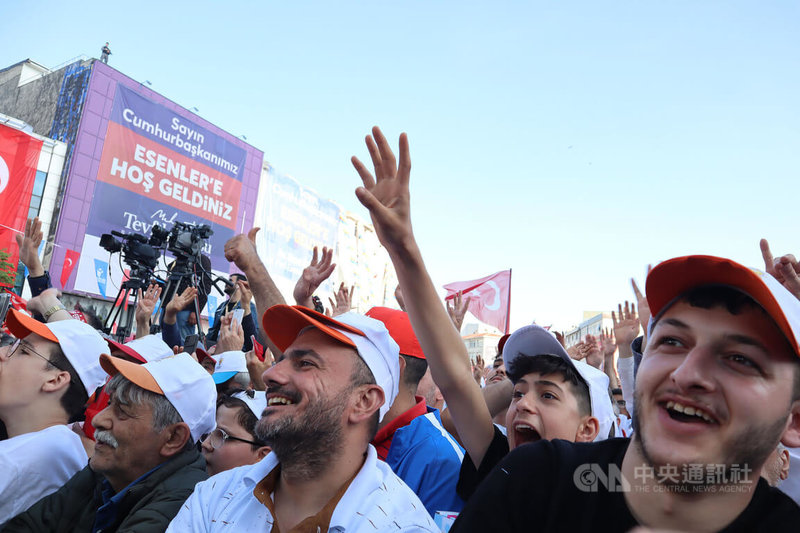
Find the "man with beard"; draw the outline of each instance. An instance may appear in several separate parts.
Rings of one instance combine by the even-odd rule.
[[[302,306],[275,305],[263,315],[264,331],[283,353],[276,364],[262,374],[267,390],[267,406],[256,428],[256,439],[272,446],[272,452],[259,463],[223,472],[200,484],[169,527],[168,531],[360,531],[438,531],[417,496],[378,458],[374,447],[369,444],[397,394],[399,383],[399,349],[381,322],[353,313],[346,313],[333,319]]]
[[[639,523],[654,528],[687,531],[796,531],[800,509],[791,499],[759,478],[759,472],[779,441],[788,446],[800,445],[800,302],[773,277],[725,259],[707,256],[689,256],[669,260],[655,267],[647,278],[646,297],[653,315],[647,344],[637,377],[633,440],[614,439],[595,444],[573,444],[562,441],[538,442],[511,452],[480,486],[452,528],[452,532],[496,530],[521,531],[535,526],[538,531],[627,531]]]

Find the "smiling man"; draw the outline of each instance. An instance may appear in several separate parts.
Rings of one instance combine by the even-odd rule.
[[[690,256],[669,260],[657,266],[647,278],[647,299],[653,315],[649,339],[637,376],[634,421],[636,431],[631,441],[616,439],[594,444],[573,444],[562,441],[540,442],[515,450],[485,479],[451,531],[527,531],[535,523],[538,531],[627,531],[640,523],[653,528],[686,531],[795,531],[800,520],[800,509],[791,499],[759,478],[759,471],[780,440],[787,446],[800,445],[800,302],[772,277],[725,259],[707,256]]]
[[[381,322],[351,312],[333,319],[300,306],[276,305],[263,315],[264,331],[283,353],[278,362],[263,374],[267,390],[267,406],[256,428],[257,439],[272,446],[272,452],[259,463],[223,472],[199,485],[167,531],[369,531],[438,531],[419,499],[386,464],[378,460],[375,448],[369,444],[397,394],[399,373],[399,349]]]
[[[144,364],[140,364],[103,354],[99,360],[103,368],[112,378],[105,386],[110,398],[108,406],[93,418],[96,442],[94,453],[88,466],[76,474],[61,488],[6,524],[2,531],[94,532],[99,531],[163,531],[198,482],[206,479],[205,462],[197,450],[196,441],[214,428],[215,389],[210,375],[187,354],[183,353]]]

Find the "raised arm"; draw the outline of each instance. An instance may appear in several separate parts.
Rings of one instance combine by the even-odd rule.
[[[246,276],[255,301],[259,321],[267,309],[275,305],[286,304],[284,299],[257,253],[255,242],[255,236],[261,228],[252,228],[247,235],[241,234],[235,236],[226,242],[224,249],[226,259],[234,263]],[[277,358],[281,353],[265,334],[265,340]]]
[[[480,464],[494,434],[492,419],[479,387],[473,379],[467,351],[458,331],[454,328],[447,311],[442,304],[425,265],[413,234],[410,215],[409,179],[411,166],[407,134],[401,134],[399,142],[399,164],[380,129],[375,127],[365,141],[373,163],[375,177],[358,158],[353,157],[352,161],[364,185],[356,189],[356,197],[368,209],[379,240],[387,250],[394,266],[410,320],[428,361],[432,376],[446,400],[454,423],[465,447],[475,464]]]
[[[329,278],[336,266],[332,261],[333,250],[323,246],[321,257],[318,260],[318,248],[316,245],[313,249],[311,262],[303,271],[301,276],[298,280],[293,291],[293,296],[297,305],[303,306],[314,310],[314,305],[312,299],[313,294],[325,280]]]

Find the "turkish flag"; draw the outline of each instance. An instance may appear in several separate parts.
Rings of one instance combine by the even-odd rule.
[[[468,310],[478,319],[507,333],[509,326],[509,315],[510,293],[511,269],[474,280],[450,283],[443,286],[447,291],[446,300],[453,299],[460,290],[465,298],[470,298]]]
[[[0,124],[0,225],[5,226],[0,228],[0,250],[5,249],[10,255],[7,260],[16,272],[19,260],[19,252],[12,229],[24,231],[30,205],[39,157],[43,142],[25,132]]]
[[[67,282],[72,272],[77,264],[78,259],[80,255],[78,251],[67,249],[65,255],[64,263],[62,268],[60,280],[62,288],[66,287]]]

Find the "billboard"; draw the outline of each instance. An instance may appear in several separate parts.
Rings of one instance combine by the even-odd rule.
[[[127,268],[99,246],[100,236],[113,230],[149,236],[155,223],[169,230],[175,222],[209,225],[214,232],[203,249],[217,273],[228,273],[230,265],[224,258],[223,244],[235,234],[252,228],[263,153],[104,64],[95,61],[77,136],[56,234],[56,247],[50,267],[53,279],[65,279],[64,289],[113,298]],[[73,264],[78,257],[74,275],[62,270]]]
[[[312,191],[302,186],[292,178],[282,174],[269,166],[263,203],[259,207],[256,225],[262,228],[257,237],[257,245],[259,253],[276,285],[283,294],[290,298],[295,284],[302,274],[303,269],[309,264],[314,246],[336,249],[340,208],[335,203],[320,197]],[[333,287],[330,278],[319,288],[326,293],[332,293]]]

